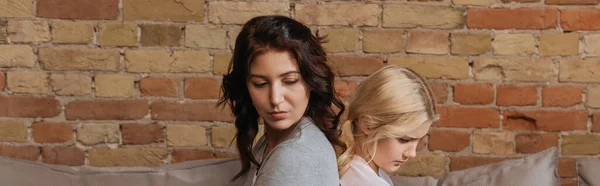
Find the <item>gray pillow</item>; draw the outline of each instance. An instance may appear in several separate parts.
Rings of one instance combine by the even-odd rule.
[[[560,186],[560,183],[557,171],[557,165],[558,159],[557,148],[555,147],[525,157],[520,159],[509,160],[471,168],[463,170],[450,172],[437,179],[430,177],[417,178],[393,177],[394,184],[398,186],[406,185],[447,186],[529,186],[533,185],[548,186]]]
[[[154,168],[146,167],[114,167],[108,168],[81,166],[79,167],[72,167],[56,165],[50,165],[37,162],[0,157],[0,175],[1,185],[22,186],[38,186],[42,185],[57,186],[129,186],[133,185],[140,186],[211,186],[215,185],[222,186],[234,186],[240,184],[231,182],[230,179],[239,171],[240,167],[239,160],[235,159],[199,160],[163,166]]]
[[[600,185],[600,159],[581,159],[577,161],[578,179],[578,185],[581,186],[596,186]]]
[[[395,186],[436,186],[438,179],[429,176],[425,177],[414,177],[396,176],[390,176],[391,179]]]

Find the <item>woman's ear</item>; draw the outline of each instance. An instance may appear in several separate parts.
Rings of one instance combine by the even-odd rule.
[[[357,125],[360,131],[364,134],[368,134],[370,131],[370,129],[369,128],[365,126],[366,122],[366,120],[367,120],[369,119],[363,116],[362,116],[358,118]]]

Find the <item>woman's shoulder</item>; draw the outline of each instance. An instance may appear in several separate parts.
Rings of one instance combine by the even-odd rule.
[[[315,137],[310,136],[306,135],[308,136],[303,136],[299,139],[292,142],[282,143],[277,146],[271,153],[274,155],[278,155],[282,158],[296,160],[304,158],[314,160],[321,157],[325,158],[330,157],[336,157],[332,145],[328,142],[326,138],[323,140],[315,139]],[[305,135],[308,133],[304,133]]]
[[[339,185],[339,179],[337,169],[337,165],[335,153],[331,145],[321,132],[322,138],[317,136],[319,130],[318,127],[309,125],[305,121],[300,124],[286,141],[279,144],[271,151],[260,170],[259,175],[271,177],[266,180],[270,183],[279,183],[284,182],[288,184],[293,183],[299,183],[291,185],[324,185]],[[282,185],[280,184],[270,184],[273,185]],[[262,179],[258,181],[266,181]]]
[[[335,156],[334,150],[331,144],[325,135],[314,122],[310,117],[305,117],[298,125],[298,129],[294,133],[290,135],[290,139],[286,145],[291,146],[300,147],[307,150],[311,153],[331,153]]]
[[[287,185],[339,185],[339,180],[335,153],[331,153],[317,151],[302,143],[287,143],[289,144],[279,145],[273,150],[267,158],[260,170],[262,176],[269,175],[271,180],[285,180]],[[274,185],[282,185],[280,184],[271,184]],[[291,183],[298,183],[296,184],[289,184]],[[279,183],[281,182],[273,181]]]
[[[318,162],[322,163],[328,161],[335,163],[335,152],[332,145],[327,139],[324,134],[314,123],[311,118],[305,118],[298,124],[297,128],[288,138],[288,139],[278,145],[273,149],[271,156],[277,156],[279,160],[285,161],[289,160],[298,161],[305,158],[307,161]],[[319,161],[320,158],[324,160]]]

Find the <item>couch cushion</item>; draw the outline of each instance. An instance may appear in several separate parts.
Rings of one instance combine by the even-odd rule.
[[[0,157],[0,180],[2,180],[2,185],[23,186],[55,185],[66,186],[128,186],[132,185],[149,186],[210,186],[214,185],[225,186],[234,186],[240,184],[233,182],[229,181],[239,170],[240,165],[238,159],[198,160],[152,168],[148,167],[112,167],[108,168],[83,166],[77,167],[72,167],[56,165],[51,165],[35,162]]]
[[[528,186],[533,185],[556,186],[560,185],[557,169],[558,156],[556,147],[554,147],[544,151],[519,159],[511,160],[507,160],[500,162],[472,168],[464,170],[451,172],[445,175],[439,179],[439,185],[479,185],[502,186]]]
[[[600,159],[581,159],[577,161],[578,179],[578,185],[581,186],[596,186],[600,185]]]
[[[438,179],[429,176],[425,177],[415,177],[395,176],[390,176],[394,185],[399,186],[436,186],[437,184]]]
[[[560,183],[557,171],[557,166],[558,156],[556,147],[555,147],[533,154],[520,159],[509,160],[471,168],[463,170],[450,172],[437,179],[429,177],[417,178],[393,177],[394,185],[418,185],[457,186],[469,185],[474,186],[528,186],[533,185],[556,186],[560,186]]]
[[[57,166],[51,166],[47,167],[39,163],[22,160],[13,159],[2,157],[0,157],[0,180],[2,180],[2,185],[26,186],[45,185],[62,185],[69,186],[74,185],[73,180],[77,175],[66,173],[61,170],[56,170],[51,167],[59,167]]]

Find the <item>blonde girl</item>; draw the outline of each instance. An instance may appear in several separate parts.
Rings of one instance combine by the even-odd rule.
[[[438,119],[434,98],[431,89],[423,78],[413,71],[399,66],[390,65],[379,70],[360,83],[355,90],[350,100],[350,105],[348,109],[348,119],[342,126],[341,141],[347,145],[347,150],[338,153],[338,167],[340,175],[340,185],[345,186],[363,185],[382,186],[389,186],[393,185],[389,177],[385,172],[395,172],[408,160],[416,156],[416,148],[420,139],[426,135],[431,124]]]

